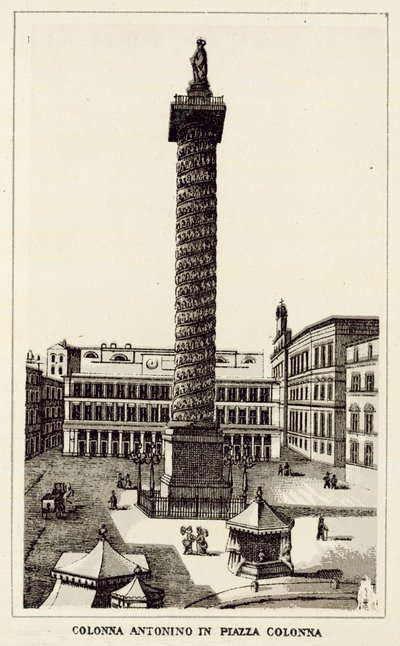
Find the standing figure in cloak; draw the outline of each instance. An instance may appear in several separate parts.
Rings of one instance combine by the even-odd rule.
[[[184,549],[183,555],[184,554],[185,555],[189,554],[193,554],[193,548],[192,550],[193,541],[194,543],[196,537],[194,536],[193,531],[191,526],[186,527],[182,526],[180,530],[180,532],[184,537],[184,538],[182,542]]]
[[[201,555],[205,555],[207,553],[208,545],[206,539],[208,536],[208,530],[204,528],[200,527],[196,527],[197,535],[195,539],[197,544],[197,554]]]
[[[207,75],[208,71],[207,62],[207,54],[205,49],[206,41],[200,38],[197,41],[197,48],[194,54],[190,59],[192,65],[193,71],[193,75],[194,83],[199,83],[203,82],[207,83]]]

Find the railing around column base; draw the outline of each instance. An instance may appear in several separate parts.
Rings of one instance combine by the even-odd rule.
[[[211,519],[225,520],[233,517],[244,510],[247,505],[247,499],[245,495],[232,495],[227,497],[213,498],[204,498],[197,496],[190,498],[178,498],[170,496],[162,497],[159,490],[152,491],[142,489],[137,491],[137,506],[147,515],[152,518]]]

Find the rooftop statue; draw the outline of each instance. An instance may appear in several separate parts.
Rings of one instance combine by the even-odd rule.
[[[197,46],[196,50],[194,54],[190,59],[193,71],[193,79],[194,83],[207,83],[207,74],[208,70],[207,65],[207,54],[204,48],[207,42],[200,37],[197,41]]]

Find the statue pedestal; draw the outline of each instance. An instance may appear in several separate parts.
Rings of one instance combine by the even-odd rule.
[[[164,443],[165,471],[161,478],[161,497],[169,496],[175,499],[187,500],[197,498],[208,500],[214,500],[228,497],[230,493],[228,483],[223,480],[223,435],[218,425],[212,422],[197,422],[171,421],[164,432]]]
[[[188,86],[187,91],[188,96],[195,96],[210,97],[212,96],[212,92],[209,85],[208,81],[198,81],[200,82],[190,81]]]

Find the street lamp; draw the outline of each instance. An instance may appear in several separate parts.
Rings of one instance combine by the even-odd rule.
[[[230,446],[229,449],[228,453],[229,454],[224,457],[224,465],[228,465],[228,476],[227,481],[232,494],[233,486],[233,479],[232,466],[236,463],[233,454],[232,450],[232,446]]]
[[[131,452],[130,457],[133,462],[133,463],[138,465],[137,488],[138,492],[142,491],[141,490],[141,465],[145,463],[146,461],[146,455],[145,453],[141,453],[140,450],[142,448],[142,444],[140,442],[136,451]]]
[[[140,493],[142,484],[141,475],[141,465],[144,464],[150,465],[149,485],[149,489],[150,495],[154,495],[155,486],[155,482],[154,465],[159,464],[161,457],[155,450],[157,445],[153,444],[151,445],[149,454],[143,453],[139,450],[143,447],[139,442],[138,449],[130,454],[130,456],[133,462],[138,465],[138,469],[137,488]]]
[[[146,463],[150,465],[150,478],[149,482],[150,494],[153,495],[155,488],[155,484],[154,465],[159,464],[161,459],[161,455],[156,452],[156,445],[152,443],[149,455],[146,458]]]
[[[247,473],[248,469],[253,467],[255,463],[252,458],[249,452],[249,447],[245,445],[244,449],[244,453],[235,458],[235,464],[243,470],[242,485],[242,490],[244,495],[247,496],[248,486],[248,477]]]

